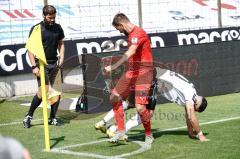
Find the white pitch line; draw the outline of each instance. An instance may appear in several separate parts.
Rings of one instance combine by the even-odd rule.
[[[235,120],[240,119],[240,116],[236,117],[226,118],[225,119],[215,120],[213,121],[200,123],[200,125],[207,125],[212,124],[219,123],[227,121]],[[182,129],[187,128],[187,126],[180,126],[182,127],[177,127],[173,128],[161,129],[163,130],[159,129],[158,130],[151,132],[154,133],[152,134],[161,132],[172,131]],[[136,134],[131,137],[134,137],[141,136],[145,133],[140,133],[142,134]]]
[[[73,155],[78,156],[84,157],[82,156],[87,157],[89,157],[103,159],[113,159],[111,158],[118,159],[123,159],[121,158],[114,157],[101,155],[90,153],[76,152],[72,151],[64,150],[53,149],[52,151],[51,149],[51,152],[58,153]]]
[[[6,126],[15,125],[22,124],[22,120],[21,122],[14,122],[4,123],[0,123],[0,127]],[[31,121],[35,122],[38,121],[42,121],[44,119],[36,119]]]
[[[151,149],[151,145],[148,145],[144,143],[146,142],[138,141],[131,141],[138,144],[142,147],[141,148],[137,150],[132,152],[119,155],[115,156],[113,156],[114,158],[117,157],[117,158],[122,157],[126,157],[142,153],[150,149]]]
[[[147,148],[145,144],[144,146],[144,142],[138,141],[131,141],[140,145],[141,147],[141,148],[137,150],[132,152],[119,155],[113,156],[106,156],[97,154],[89,153],[76,152],[65,150],[66,149],[87,145],[94,144],[106,141],[109,141],[106,139],[102,140],[98,140],[86,143],[79,144],[66,146],[52,149],[51,152],[67,154],[72,155],[80,156],[84,156],[98,158],[103,159],[101,158],[106,158],[111,159],[109,158],[119,159],[123,157],[125,157],[141,153],[145,151],[150,149],[151,148],[149,145]],[[240,119],[240,116],[236,117],[234,117],[217,120],[215,120],[213,121],[200,123],[200,125],[207,125],[212,124],[219,123],[227,121],[235,120]],[[182,127],[171,128],[160,130],[159,128],[158,130],[153,132],[154,133],[156,133],[168,131],[172,131],[182,129],[187,127],[185,126],[180,126]],[[141,136],[145,134],[143,133],[139,134],[138,134],[131,136],[134,137]]]
[[[108,139],[103,139],[105,140],[100,140],[92,141],[87,143],[83,143],[79,144],[66,146],[57,148],[55,148],[60,150],[67,149],[77,147],[85,146],[88,145],[95,144],[103,142],[108,141]]]
[[[236,117],[234,117],[222,119],[208,122],[200,123],[200,125],[209,125],[210,124],[223,122],[228,121],[240,119],[240,116]]]
[[[91,142],[80,144],[73,145],[57,148],[52,149],[51,152],[58,153],[74,155],[79,156],[92,157],[102,159],[123,159],[122,157],[132,156],[133,155],[143,153],[143,152],[148,150],[151,149],[151,145],[146,145],[144,142],[140,141],[131,141],[133,142],[139,145],[140,145],[141,148],[137,150],[132,152],[119,155],[112,156],[108,156],[91,153],[77,152],[66,150],[67,149],[75,147],[79,147],[87,145],[95,144],[108,141],[108,139],[104,139],[104,140],[93,141]]]
[[[68,154],[71,155],[80,156],[93,157],[102,159],[103,158],[108,158],[108,159],[112,158],[116,159],[120,159],[123,157],[125,157],[141,153],[151,148],[152,147],[147,147],[142,145],[144,144],[141,144],[145,142],[137,141],[133,141],[141,146],[141,148],[135,151],[129,153],[113,156],[107,156],[90,153],[75,152],[66,150],[67,149],[75,147],[78,147],[92,144],[96,144],[102,142],[109,141],[107,139],[103,140],[99,140],[86,143],[79,144],[66,146],[52,149],[51,152]],[[240,116],[236,117],[234,117],[217,120],[206,122],[200,123],[200,125],[207,125],[212,124],[219,123],[227,121],[235,120],[240,119]],[[161,132],[178,130],[181,129],[186,128],[186,126],[180,126],[182,127],[171,128],[160,130],[159,128],[158,130],[153,132],[153,133],[157,133]],[[9,123],[2,123],[1,122],[0,127],[5,126],[22,124],[22,122],[11,122]],[[139,134],[138,134],[131,136],[134,137],[141,136],[145,134],[143,133]],[[42,121],[42,119],[35,119],[34,122],[38,121]]]

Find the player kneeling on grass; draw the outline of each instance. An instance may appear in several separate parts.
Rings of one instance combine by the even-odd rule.
[[[156,101],[156,97],[155,93],[162,95],[164,97],[170,101],[185,107],[186,118],[186,122],[188,130],[188,134],[190,138],[196,138],[202,141],[208,141],[208,140],[203,133],[200,128],[199,123],[196,116],[195,111],[202,112],[206,109],[207,105],[207,100],[203,97],[197,95],[194,85],[181,75],[172,71],[158,68],[155,83],[153,86],[153,91],[152,95],[150,99],[150,103],[148,106],[148,110],[149,108],[152,116],[155,108]],[[132,128],[141,124],[141,121],[137,113],[136,115],[131,118],[126,124],[126,132]],[[98,129],[103,129],[108,121],[113,117],[112,109],[100,122],[96,123],[95,128]],[[115,132],[114,131],[114,125],[107,127],[109,128],[105,131],[109,137],[114,136]],[[128,103],[125,102],[125,110],[127,109]]]

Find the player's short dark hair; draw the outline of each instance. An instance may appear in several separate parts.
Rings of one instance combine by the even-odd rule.
[[[115,15],[112,22],[112,25],[116,27],[117,26],[118,26],[123,22],[129,22],[129,18],[124,14],[123,13],[119,13]]]
[[[202,102],[198,109],[198,112],[203,112],[206,108],[208,104],[207,100],[203,97],[202,100]]]
[[[54,6],[50,5],[46,5],[44,6],[42,12],[43,10],[43,14],[44,16],[56,14],[56,8]]]

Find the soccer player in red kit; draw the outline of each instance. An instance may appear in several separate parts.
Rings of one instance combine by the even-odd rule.
[[[113,107],[114,114],[118,130],[117,134],[108,141],[115,144],[119,139],[124,136],[125,132],[124,123],[124,112],[122,104],[122,100],[124,100],[129,96],[131,92],[135,92],[135,105],[136,109],[139,114],[143,124],[145,131],[145,143],[150,144],[152,143],[154,139],[151,132],[150,112],[146,108],[146,104],[148,104],[148,100],[149,92],[153,79],[153,61],[152,52],[148,36],[144,30],[131,23],[127,16],[122,13],[117,13],[114,18],[112,24],[116,29],[128,36],[128,49],[119,60],[115,63],[111,65],[105,67],[105,72],[112,72],[128,60],[128,66],[126,71],[121,77],[116,85],[113,89],[110,96],[110,100]]]

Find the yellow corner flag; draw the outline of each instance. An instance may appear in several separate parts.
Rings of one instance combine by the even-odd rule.
[[[50,146],[49,133],[48,122],[47,105],[46,90],[45,83],[44,64],[48,65],[47,64],[46,59],[42,43],[41,27],[40,24],[36,26],[35,26],[28,40],[27,41],[25,48],[29,50],[28,51],[33,54],[39,59],[40,73],[41,86],[42,98],[43,111],[44,123],[45,144],[45,147],[46,151],[50,151]]]
[[[35,26],[28,40],[27,41],[25,48],[26,48],[32,53],[40,60],[45,64],[47,64],[44,51],[42,43],[41,28],[40,23],[39,25]]]

